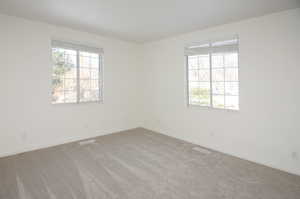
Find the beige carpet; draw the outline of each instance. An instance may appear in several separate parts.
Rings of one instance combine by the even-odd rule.
[[[0,159],[0,199],[6,199],[127,199],[300,199],[300,177],[229,156],[200,148],[192,144],[143,129],[135,129],[129,131],[98,137],[95,143],[84,145],[73,143]]]

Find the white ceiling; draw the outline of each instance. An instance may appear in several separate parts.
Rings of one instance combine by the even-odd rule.
[[[298,7],[300,7],[300,0],[0,0],[0,13],[36,20],[58,25],[63,25],[72,28],[115,37],[126,40],[141,42],[151,41],[178,34],[217,25],[263,15],[270,13]]]

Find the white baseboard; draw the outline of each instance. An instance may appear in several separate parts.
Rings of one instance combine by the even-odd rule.
[[[161,129],[153,128],[148,126],[146,127],[142,127],[142,128],[159,133],[178,139],[183,140],[190,143],[203,147],[209,150],[215,151],[220,153],[244,160],[253,163],[264,166],[284,172],[291,174],[300,176],[300,172],[296,170],[292,170],[275,166],[275,165],[268,164],[264,162],[259,162],[255,160],[250,159],[245,157],[240,156],[236,154],[226,152],[222,151],[219,150],[206,145],[201,144],[196,140],[190,140],[183,137],[178,137],[173,135],[172,132],[170,132],[168,133]]]
[[[115,130],[110,132],[107,132],[99,134],[96,133],[95,135],[91,136],[85,136],[69,137],[57,142],[54,142],[49,144],[37,145],[25,148],[21,150],[13,151],[8,152],[0,153],[0,158],[6,157],[23,153],[37,150],[42,149],[43,149],[60,145],[79,141],[93,138],[110,134],[116,133],[120,133],[120,132],[138,128],[139,127],[131,127],[133,128],[128,128]]]

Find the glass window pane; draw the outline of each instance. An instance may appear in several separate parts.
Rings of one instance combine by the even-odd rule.
[[[93,70],[89,71],[91,72],[91,78],[94,79],[99,79],[99,70]]]
[[[212,93],[218,95],[224,95],[224,82],[212,82]]]
[[[99,89],[99,80],[91,80],[91,89]]]
[[[199,74],[198,70],[189,70],[189,81],[199,81]]]
[[[224,100],[224,96],[222,95],[213,95],[213,107],[216,108],[225,108]]]
[[[53,75],[52,78],[52,86],[53,92],[61,90],[63,90],[64,87],[63,78],[59,76]]]
[[[188,56],[188,68],[191,69],[198,69],[198,61],[197,56]]]
[[[208,69],[203,69],[199,70],[199,81],[210,81],[210,70]]]
[[[198,83],[189,83],[189,98],[190,104],[198,104],[199,102],[199,97],[198,97],[196,92],[200,86],[200,84]]]
[[[208,82],[200,82],[202,83],[190,84],[189,93],[189,98],[190,104],[206,106],[209,106],[210,104],[210,83]]]
[[[210,67],[209,64],[210,66],[209,61],[209,54],[205,55],[200,55],[198,56],[198,60],[199,68],[208,68]]]
[[[71,67],[76,67],[76,63],[77,59],[76,60],[77,52],[74,50],[69,50],[61,48],[52,48],[52,59],[54,64],[57,65],[69,65]]]
[[[76,92],[72,91],[74,92],[70,91],[72,92],[67,91],[63,94],[65,95],[64,98],[64,102],[69,103],[74,103],[78,100],[76,100],[77,96]]]
[[[91,59],[99,59],[99,54],[95,53],[88,52],[84,52],[89,56],[90,56]]]
[[[77,88],[76,83],[77,85],[77,80],[75,79],[64,79],[64,90],[67,90],[72,91],[70,90],[76,91]]]
[[[80,68],[80,79],[91,79],[91,70],[86,68]]]
[[[67,89],[73,90],[76,86],[76,81],[70,80],[66,80],[66,78],[76,78],[77,76],[77,53],[75,50],[71,50],[60,48],[52,48],[52,59],[53,63],[52,80],[52,103],[64,103],[65,99],[65,94],[62,90]]]
[[[198,55],[192,56],[188,56],[188,59],[189,69],[192,69],[207,68],[208,70],[209,66],[209,55],[207,54],[203,54],[205,55]]]
[[[80,101],[83,102],[91,101],[90,98],[91,98],[91,94],[90,90],[81,90],[80,95]]]
[[[220,68],[224,67],[224,59],[223,54],[212,54],[212,68]]]
[[[226,96],[225,98],[226,104],[226,108],[228,109],[239,110],[239,97],[237,96]]]
[[[225,71],[225,81],[238,81],[238,68],[227,68]]]
[[[99,90],[85,90],[81,92],[80,97],[80,101],[83,102],[95,101],[99,101],[99,95],[100,97]]]
[[[200,82],[189,82],[189,91],[193,90],[193,89],[201,87],[200,86]]]
[[[92,58],[91,61],[91,68],[97,69],[98,67],[99,69],[99,58],[98,57],[100,56],[97,55],[97,58]]]
[[[80,58],[79,56],[80,61],[80,65],[81,67],[90,68],[99,68],[99,55],[95,53],[83,52],[81,50],[80,54]]]
[[[99,54],[86,52],[80,52],[80,56],[79,58],[81,62],[79,62],[83,65],[80,65],[80,101],[83,102],[94,101],[99,100]]]
[[[227,108],[226,103],[226,97],[232,97],[227,99],[231,100],[230,101],[228,107],[230,109],[238,109],[239,91],[239,80],[238,57],[238,52],[234,52],[229,49],[226,53],[226,47],[221,50],[220,52],[221,48],[210,49],[214,52],[211,54],[201,54],[200,50],[198,55],[188,56],[188,64],[189,93],[189,103],[197,105],[209,105],[213,106],[217,108]],[[232,45],[238,45],[238,38],[233,38],[235,39],[220,40],[213,42],[207,46],[207,48],[219,46]],[[188,51],[191,53],[197,53],[196,49],[195,51]],[[211,101],[214,104],[210,104]]]
[[[68,71],[65,73],[64,78],[77,78],[77,68],[74,67],[72,68]]]
[[[224,81],[224,69],[212,69],[212,81]]]
[[[52,92],[52,102],[53,104],[62,103],[64,102],[64,92],[57,91],[53,91],[55,92]]]
[[[52,103],[56,104],[59,103],[76,103],[77,101],[77,96],[76,92],[72,91],[65,91],[61,92],[57,92],[53,93],[52,98]]]
[[[236,53],[228,53],[224,55],[225,65],[225,67],[238,67],[238,54]]]
[[[80,52],[80,60],[79,58],[80,62],[80,67],[85,68],[89,68],[90,66],[90,58],[88,56],[84,56],[83,57],[82,52]]]
[[[239,95],[239,87],[238,82],[227,82],[226,81],[225,86],[226,95]]]
[[[90,85],[91,87],[90,83],[90,80],[80,80],[80,90],[90,90]]]
[[[79,80],[80,85],[80,95],[86,100],[90,99],[94,101],[94,98],[99,97],[99,81],[100,75],[99,73],[100,55],[97,53],[86,52],[75,50],[66,49],[58,47],[53,47],[52,50],[53,70],[52,75],[52,103],[61,103],[78,102],[77,98],[78,96],[77,91],[79,86],[77,84]],[[78,75],[80,78],[78,81]],[[76,49],[76,46],[73,47]],[[79,60],[79,63],[76,61]],[[80,71],[80,74],[77,72]]]
[[[100,97],[100,93],[98,88],[97,90],[91,90],[90,93],[91,97],[90,95],[92,101],[98,101]]]

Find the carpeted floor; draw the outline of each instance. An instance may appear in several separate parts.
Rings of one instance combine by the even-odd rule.
[[[192,144],[143,129],[135,129],[118,133],[95,138],[97,142],[84,145],[73,143],[8,157],[0,159],[0,199],[112,199],[233,199],[300,199],[300,177],[216,152],[207,150]]]

